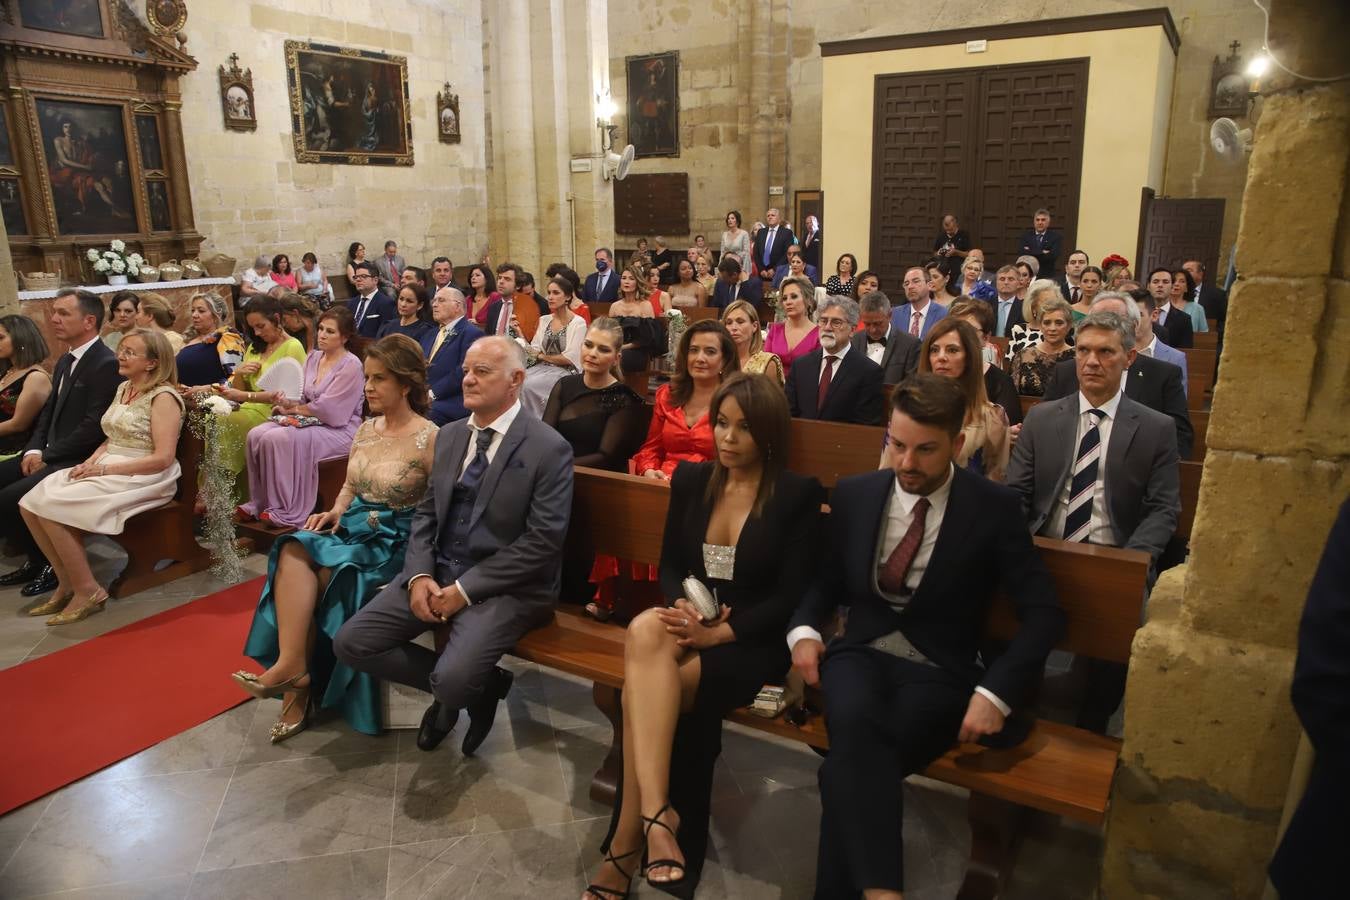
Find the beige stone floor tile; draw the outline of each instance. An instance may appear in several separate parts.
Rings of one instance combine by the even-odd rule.
[[[381,900],[386,896],[386,882],[389,866],[389,848],[348,852],[199,872],[194,877],[187,895],[192,900],[269,900],[276,897],[291,900]]]

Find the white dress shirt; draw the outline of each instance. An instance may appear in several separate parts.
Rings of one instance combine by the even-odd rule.
[[[1155,347],[1157,343],[1157,337],[1155,333],[1151,338],[1150,342],[1144,347],[1138,350],[1139,353],[1145,356],[1154,357],[1155,353]]]
[[[887,346],[886,343],[874,343],[869,339],[864,339],[867,341],[866,346],[866,354],[870,360],[880,366],[884,357]],[[889,341],[891,336],[892,328],[888,322],[887,331],[883,341]]]
[[[918,332],[922,334],[929,314],[934,305],[934,301],[925,300],[923,307],[921,309],[912,304],[911,305],[910,321],[904,323],[908,330],[913,319],[913,314],[917,311],[919,315]]]
[[[1158,324],[1163,325],[1168,315],[1171,306],[1170,301],[1160,306],[1158,310]]]
[[[1116,546],[1115,534],[1111,524],[1107,502],[1105,481],[1107,452],[1111,433],[1123,390],[1098,408],[1106,414],[1098,424],[1101,451],[1097,466],[1097,479],[1094,485],[1089,524],[1089,543],[1107,546]],[[1069,474],[1047,524],[1049,536],[1062,539],[1064,535],[1064,525],[1067,517],[1072,487],[1072,472],[1082,438],[1090,425],[1092,404],[1080,390],[1078,422],[1070,452]]]
[[[365,315],[368,311],[371,301],[378,291],[378,287],[367,295],[361,295],[358,300],[356,308],[354,311],[354,326],[359,329]]]

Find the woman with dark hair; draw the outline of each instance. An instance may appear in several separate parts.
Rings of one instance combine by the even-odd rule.
[[[364,363],[364,394],[374,417],[363,422],[352,441],[346,481],[331,510],[308,516],[301,530],[278,537],[269,554],[268,574],[243,652],[266,669],[259,675],[240,670],[232,678],[253,697],[285,696],[281,714],[269,733],[272,744],[283,741],[306,727],[312,707],[338,708],[354,729],[376,735],[381,729],[378,684],[370,677],[334,661],[330,644],[339,627],[401,571],[413,514],[426,489],[432,465],[437,427],[424,417],[429,405],[426,366],[420,346],[405,335],[390,335],[368,346]]]
[[[844,253],[839,256],[836,265],[836,273],[828,278],[825,283],[826,293],[832,295],[852,296],[854,289],[857,272],[857,259],[852,253]]]
[[[245,447],[248,433],[270,418],[275,396],[279,393],[293,400],[301,395],[306,353],[302,343],[287,333],[282,324],[283,314],[279,301],[265,296],[250,304],[245,313],[245,321],[253,336],[240,365],[235,369],[226,385],[213,385],[213,390],[239,407],[220,420],[219,458],[216,462],[235,476],[234,503],[240,503],[247,485],[244,474],[246,459]],[[205,512],[204,498],[199,497],[198,502]]]
[[[681,337],[675,359],[676,371],[674,377],[656,393],[653,413],[646,440],[633,458],[634,472],[645,477],[668,481],[680,461],[706,461],[713,456],[712,428],[708,413],[712,396],[726,375],[739,371],[738,352],[729,334],[720,322],[703,320],[691,324]]]
[[[854,281],[851,295],[853,299],[858,300],[870,293],[880,291],[880,284],[879,275],[871,270],[862,270]]]
[[[733,210],[728,212],[725,218],[726,229],[722,235],[719,261],[730,257],[736,259],[740,263],[743,279],[747,277],[750,270],[750,234],[742,228],[742,217],[739,211]]]
[[[999,364],[999,347],[988,340],[988,336],[995,327],[997,314],[989,303],[967,297],[960,297],[951,305],[946,318],[964,319],[974,329],[982,351],[982,368],[987,399],[1002,407],[1012,427],[1010,434],[1014,441],[1022,421],[1021,402],[1011,376]]]
[[[484,264],[478,264],[471,267],[468,280],[469,289],[466,295],[466,311],[465,315],[481,327],[485,325],[487,312],[491,303],[500,298],[500,294],[495,291],[496,277],[491,268]]]
[[[362,411],[362,362],[346,348],[356,331],[352,313],[344,306],[334,306],[321,315],[317,324],[317,349],[309,354],[304,366],[302,394],[293,399],[278,391],[271,393],[272,419],[249,431],[246,442],[249,500],[237,509],[241,519],[256,518],[282,527],[300,527],[311,513],[317,496],[319,462],[348,454]]]
[[[935,259],[931,259],[925,263],[924,268],[930,293],[930,301],[948,306],[956,295],[952,293],[952,289],[946,269],[942,261]]]
[[[420,344],[423,336],[435,327],[430,314],[430,296],[427,290],[415,283],[408,283],[399,288],[396,300],[398,319],[388,321],[381,325],[376,339],[393,334],[404,334]]]
[[[960,383],[967,400],[966,421],[962,432],[965,436],[964,444],[956,459],[956,463],[996,481],[1002,481],[1005,475],[1011,448],[1008,419],[1004,409],[987,398],[981,362],[981,347],[975,329],[965,321],[949,315],[933,324],[921,347],[919,371],[951,378]]]
[[[1075,324],[1089,313],[1091,305],[1098,293],[1103,289],[1106,278],[1102,270],[1098,267],[1089,265],[1085,267],[1080,275],[1079,286],[1080,290],[1079,301],[1071,306],[1072,321],[1071,326]]]
[[[0,315],[0,460],[12,458],[24,450],[40,413],[52,389],[52,380],[42,365],[49,352],[48,346],[36,324],[25,315]]]
[[[289,335],[297,339],[305,350],[306,354],[313,348],[315,325],[320,308],[301,293],[285,293],[278,300],[281,307],[283,326]]]
[[[245,351],[245,343],[242,335],[229,325],[226,301],[214,292],[203,292],[192,295],[189,302],[189,314],[191,325],[185,336],[186,342],[175,358],[179,382],[187,395],[203,395],[210,392],[213,385],[223,384],[242,361]]]
[[[288,254],[278,254],[272,258],[271,267],[271,277],[273,281],[293,292],[299,291],[295,273],[292,269]]]
[[[676,265],[677,279],[675,283],[670,286],[669,295],[674,306],[684,308],[707,306],[708,293],[707,289],[695,279],[695,263],[690,259],[686,258],[678,261]]]
[[[346,276],[353,289],[359,294],[355,284],[355,265],[362,262],[366,262],[366,248],[360,241],[350,243],[347,255]]]
[[[581,370],[583,345],[587,331],[585,320],[571,309],[574,292],[573,283],[564,276],[555,276],[546,284],[546,300],[549,313],[541,317],[533,338],[527,342],[522,336],[515,339],[527,349],[527,355],[535,361],[528,367],[519,395],[523,409],[536,416],[541,416],[558,379]]]
[[[139,301],[136,293],[129,291],[118,291],[112,297],[109,304],[109,320],[108,325],[111,330],[102,337],[105,344],[112,349],[116,350],[123,336],[136,328],[136,317],[139,307]]]
[[[1172,274],[1172,283],[1169,300],[1175,310],[1186,313],[1191,320],[1193,333],[1209,332],[1205,310],[1195,298],[1196,283],[1189,270],[1179,267]]]
[[[765,683],[780,683],[791,663],[783,632],[812,580],[824,491],[817,480],[785,471],[791,423],[786,399],[780,387],[763,376],[731,374],[713,394],[709,408],[716,451],[709,462],[685,462],[674,471],[660,563],[660,585],[668,606],[639,613],[626,630],[622,754],[624,767],[608,834],[601,848],[605,860],[584,897],[595,900],[624,897],[646,850],[646,878],[653,887],[673,885],[700,868],[723,715],[752,701]],[[719,610],[710,615],[691,604],[685,584],[688,577],[698,581],[716,598]]]
[[[318,264],[317,256],[312,252],[305,252],[302,258],[302,268],[296,272],[298,292],[317,304],[322,309],[330,305],[330,286],[326,276]]]

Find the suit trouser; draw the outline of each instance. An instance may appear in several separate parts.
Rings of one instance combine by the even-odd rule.
[[[827,653],[821,672],[830,750],[819,772],[822,812],[815,897],[819,900],[857,897],[865,889],[903,890],[903,778],[923,770],[955,743],[973,690],[968,683],[939,668],[902,659],[863,645],[834,643]]]
[[[554,605],[547,603],[527,603],[508,595],[483,598],[454,615],[445,626],[432,625],[413,616],[402,580],[388,585],[339,630],[332,645],[337,658],[357,671],[432,693],[446,709],[462,709],[483,693],[495,663],[529,631],[550,622]],[[440,654],[410,641],[434,627],[448,629],[448,641]]]
[[[0,462],[0,523],[4,536],[11,541],[15,549],[27,555],[29,560],[40,565],[45,565],[47,561],[34,540],[19,510],[18,504],[21,498],[39,482],[64,467],[47,465],[31,475],[23,476],[21,467],[22,455]]]

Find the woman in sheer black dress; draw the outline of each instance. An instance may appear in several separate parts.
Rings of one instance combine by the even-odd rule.
[[[559,432],[572,446],[576,465],[621,472],[626,471],[628,460],[641,445],[646,435],[648,414],[641,398],[619,378],[619,350],[623,336],[622,326],[614,318],[604,317],[595,321],[586,332],[581,354],[582,373],[562,377],[554,386],[542,416],[544,422]]]

